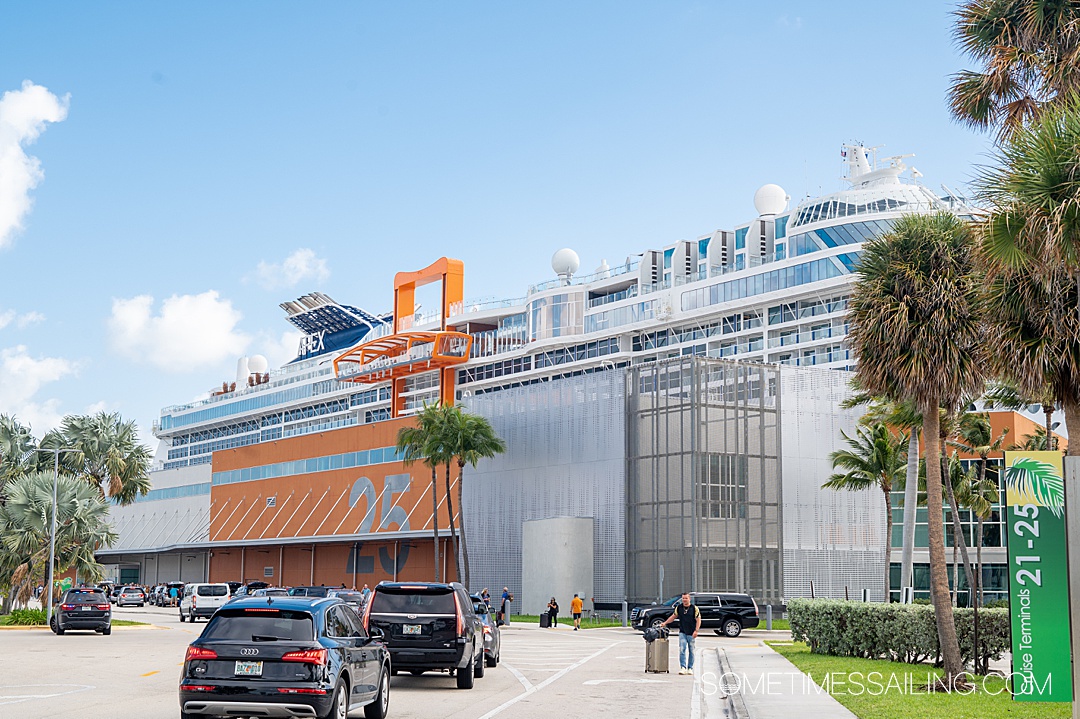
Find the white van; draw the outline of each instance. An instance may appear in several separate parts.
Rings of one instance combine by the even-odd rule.
[[[185,585],[179,606],[179,617],[181,622],[188,620],[194,623],[198,617],[209,618],[222,606],[229,601],[230,597],[229,585],[224,583],[192,583]]]

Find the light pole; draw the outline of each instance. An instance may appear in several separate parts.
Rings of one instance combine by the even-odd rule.
[[[55,544],[58,509],[57,505],[58,481],[58,459],[60,454],[66,452],[77,452],[77,449],[65,448],[52,449],[48,448],[37,448],[34,452],[46,452],[54,454],[54,478],[52,502],[49,563],[46,586],[47,602],[47,623],[51,628],[51,620],[53,608],[53,591],[55,560]]]

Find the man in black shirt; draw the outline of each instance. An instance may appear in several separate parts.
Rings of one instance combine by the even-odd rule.
[[[679,630],[680,660],[680,669],[679,674],[693,674],[695,640],[701,625],[701,617],[699,609],[691,604],[691,598],[689,593],[684,593],[681,598],[681,602],[675,606],[675,612],[662,624],[666,625],[674,621],[678,622]]]

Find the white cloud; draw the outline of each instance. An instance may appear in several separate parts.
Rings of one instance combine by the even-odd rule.
[[[43,386],[78,372],[78,363],[64,358],[54,357],[32,357],[24,345],[0,349],[0,412],[13,414],[22,422],[31,426],[38,437],[45,431],[59,425],[62,416],[59,399],[38,400],[34,397]]]
[[[100,400],[85,407],[83,414],[86,415],[95,415],[102,412],[106,412],[108,410],[109,406],[108,402],[104,400]]]
[[[269,290],[287,287],[293,287],[303,281],[312,280],[316,282],[322,282],[329,278],[330,274],[326,260],[317,257],[312,249],[300,248],[287,257],[279,264],[260,261],[254,273],[254,279],[263,287]]]
[[[802,19],[798,16],[791,18],[786,14],[782,14],[777,20],[777,24],[786,27],[797,29],[801,29],[802,25]]]
[[[0,249],[10,242],[15,232],[22,228],[22,222],[32,203],[30,193],[45,176],[38,158],[27,154],[24,148],[34,142],[44,130],[46,123],[63,121],[67,117],[70,95],[59,98],[43,87],[26,80],[20,90],[5,92],[0,99]]]
[[[298,330],[283,332],[278,339],[268,335],[260,336],[254,344],[267,358],[271,368],[279,368],[296,358],[300,340],[306,335]]]
[[[32,311],[16,317],[16,324],[19,329],[23,329],[31,325],[41,323],[46,319],[44,315],[35,311]]]
[[[142,295],[127,299],[114,299],[108,325],[111,345],[115,351],[138,362],[145,362],[169,372],[181,372],[218,364],[243,354],[252,339],[236,327],[243,315],[232,306],[231,300],[221,298],[215,290],[195,295],[175,295],[163,301],[158,314],[154,314],[154,297]]]

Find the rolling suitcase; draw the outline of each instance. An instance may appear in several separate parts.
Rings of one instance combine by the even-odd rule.
[[[551,624],[551,618],[549,614],[544,613],[540,615],[540,628],[550,628]]]
[[[648,673],[669,673],[669,643],[667,638],[658,638],[651,642],[646,643],[646,654],[645,671]]]

